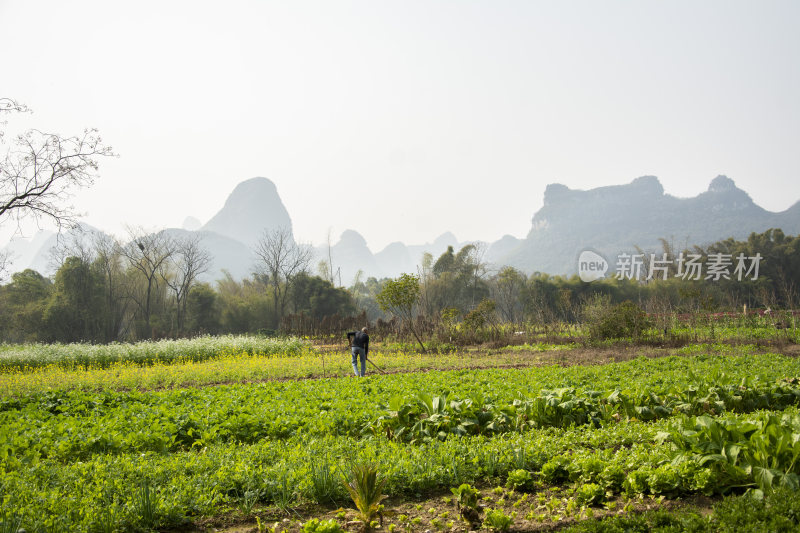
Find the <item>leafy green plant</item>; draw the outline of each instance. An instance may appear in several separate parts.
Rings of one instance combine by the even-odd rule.
[[[654,494],[673,496],[680,492],[682,488],[682,482],[680,474],[677,467],[671,464],[666,464],[654,469],[650,475],[647,481],[651,491]]]
[[[313,517],[312,519],[304,523],[302,529],[303,533],[341,533],[343,530],[337,521],[333,519],[322,521]]]
[[[531,475],[527,470],[519,469],[511,471],[508,475],[507,486],[515,490],[529,487],[533,479]]]
[[[451,488],[451,492],[454,494],[458,508],[466,508],[477,509],[479,491],[470,485],[468,484],[463,484],[456,488]]]
[[[478,501],[479,491],[468,484],[461,484],[459,487],[450,489],[456,498],[456,503],[460,513],[461,518],[466,522],[472,525],[480,524],[480,509],[478,505]]]
[[[513,518],[505,514],[502,510],[496,509],[488,509],[483,523],[484,526],[493,531],[498,531],[503,532],[508,531],[513,523]]]
[[[380,510],[381,502],[389,496],[383,494],[386,480],[379,476],[377,464],[371,463],[360,463],[353,466],[350,472],[349,480],[344,481],[345,487],[352,499],[359,513],[359,517],[367,528]]]
[[[623,488],[628,495],[644,494],[649,490],[648,480],[650,476],[650,472],[646,470],[637,470],[629,473],[623,484]]]
[[[575,499],[578,505],[599,505],[605,500],[605,490],[599,485],[595,483],[586,483],[577,488]]]
[[[549,483],[556,484],[566,481],[569,477],[569,472],[568,467],[571,462],[570,458],[565,456],[556,456],[547,461],[542,467],[541,473],[544,480]]]
[[[766,414],[754,417],[749,420],[716,420],[706,416],[683,419],[678,427],[669,432],[660,433],[659,438],[671,441],[675,449],[674,463],[693,461],[713,468],[718,475],[719,491],[726,492],[733,487],[755,487],[762,494],[780,486],[800,488],[800,414],[794,414],[781,416]]]

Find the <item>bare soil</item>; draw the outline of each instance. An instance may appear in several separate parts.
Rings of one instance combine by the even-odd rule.
[[[513,491],[502,487],[482,486],[479,495],[480,521],[485,517],[485,509],[497,509],[514,518],[511,531],[524,532],[542,532],[559,530],[583,520],[658,509],[675,510],[684,508],[707,516],[716,500],[700,495],[674,500],[647,497],[639,499],[614,498],[597,507],[580,507],[569,503],[571,498],[567,490],[556,487],[544,488],[534,492]],[[259,531],[256,516],[264,529],[271,528],[276,532],[301,532],[303,524],[310,519],[335,520],[344,531],[361,532],[365,530],[355,510],[347,508],[327,508],[317,505],[305,504],[285,512],[274,508],[256,508],[248,518],[237,511],[201,521],[176,531],[197,532],[253,533]],[[462,516],[451,493],[437,493],[426,497],[392,498],[384,501],[386,511],[382,521],[373,531],[384,531],[432,533],[438,531],[461,533],[487,530],[480,522],[468,523]]]

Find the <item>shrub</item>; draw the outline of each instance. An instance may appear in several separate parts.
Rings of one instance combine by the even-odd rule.
[[[639,339],[646,330],[652,326],[652,322],[644,311],[639,306],[629,301],[609,307],[604,313],[595,308],[587,317],[590,340],[597,340],[620,339],[627,338]]]

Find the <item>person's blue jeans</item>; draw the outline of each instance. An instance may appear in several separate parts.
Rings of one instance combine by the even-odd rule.
[[[363,347],[352,346],[352,365],[356,376],[364,376],[366,367],[366,353]],[[358,368],[357,366],[358,358],[360,358],[361,373],[359,374]]]

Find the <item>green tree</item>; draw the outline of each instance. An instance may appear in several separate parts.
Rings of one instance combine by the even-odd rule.
[[[99,233],[94,235],[92,246],[95,255],[93,267],[99,274],[102,280],[104,303],[103,307],[105,315],[104,322],[103,342],[119,341],[125,328],[125,318],[128,313],[129,300],[126,296],[127,289],[126,284],[126,277],[122,262],[121,246],[115,238]]]
[[[95,341],[103,336],[105,314],[103,307],[103,284],[101,275],[86,261],[77,257],[68,257],[56,273],[52,291],[44,312],[44,321],[48,334],[49,340],[64,342]]]
[[[387,281],[377,296],[377,301],[383,311],[398,316],[411,332],[422,348],[423,352],[427,351],[416,329],[414,318],[415,310],[417,306],[421,290],[418,276],[404,273],[399,278]]]
[[[380,280],[374,277],[369,277],[366,281],[362,281],[358,278],[355,282],[348,290],[352,298],[357,309],[365,311],[368,320],[372,321],[382,316],[382,312],[377,302],[377,296],[380,292],[386,280],[385,278]]]
[[[470,244],[461,248],[456,254],[451,246],[437,259],[432,268],[430,277],[426,275],[424,292],[426,310],[431,314],[436,314],[445,307],[457,307],[462,313],[466,313],[489,295],[489,288],[484,278],[486,271],[486,265],[481,261],[482,249],[478,246]]]
[[[0,332],[5,340],[11,342],[33,342],[43,340],[40,335],[43,328],[43,318],[44,310],[52,288],[51,282],[33,269],[27,269],[13,274],[11,283],[0,287]]]
[[[337,314],[342,315],[350,315],[356,311],[350,294],[347,290],[334,287],[330,282],[319,277],[302,273],[295,278],[290,297],[294,313],[304,313],[319,321],[324,317]]]
[[[524,274],[512,267],[508,266],[502,269],[493,281],[493,291],[498,312],[503,320],[508,322],[515,323],[521,322],[524,312],[524,294],[526,283],[526,278]]]
[[[190,332],[198,334],[215,334],[219,332],[220,326],[220,312],[217,294],[209,284],[205,283],[201,283],[192,286],[187,297],[186,310],[187,327]]]
[[[259,330],[268,328],[273,329],[275,324],[274,306],[267,286],[257,277],[239,282],[233,279],[227,271],[222,279],[217,281],[217,291],[220,313],[220,327],[223,332],[238,333],[255,332]]]

